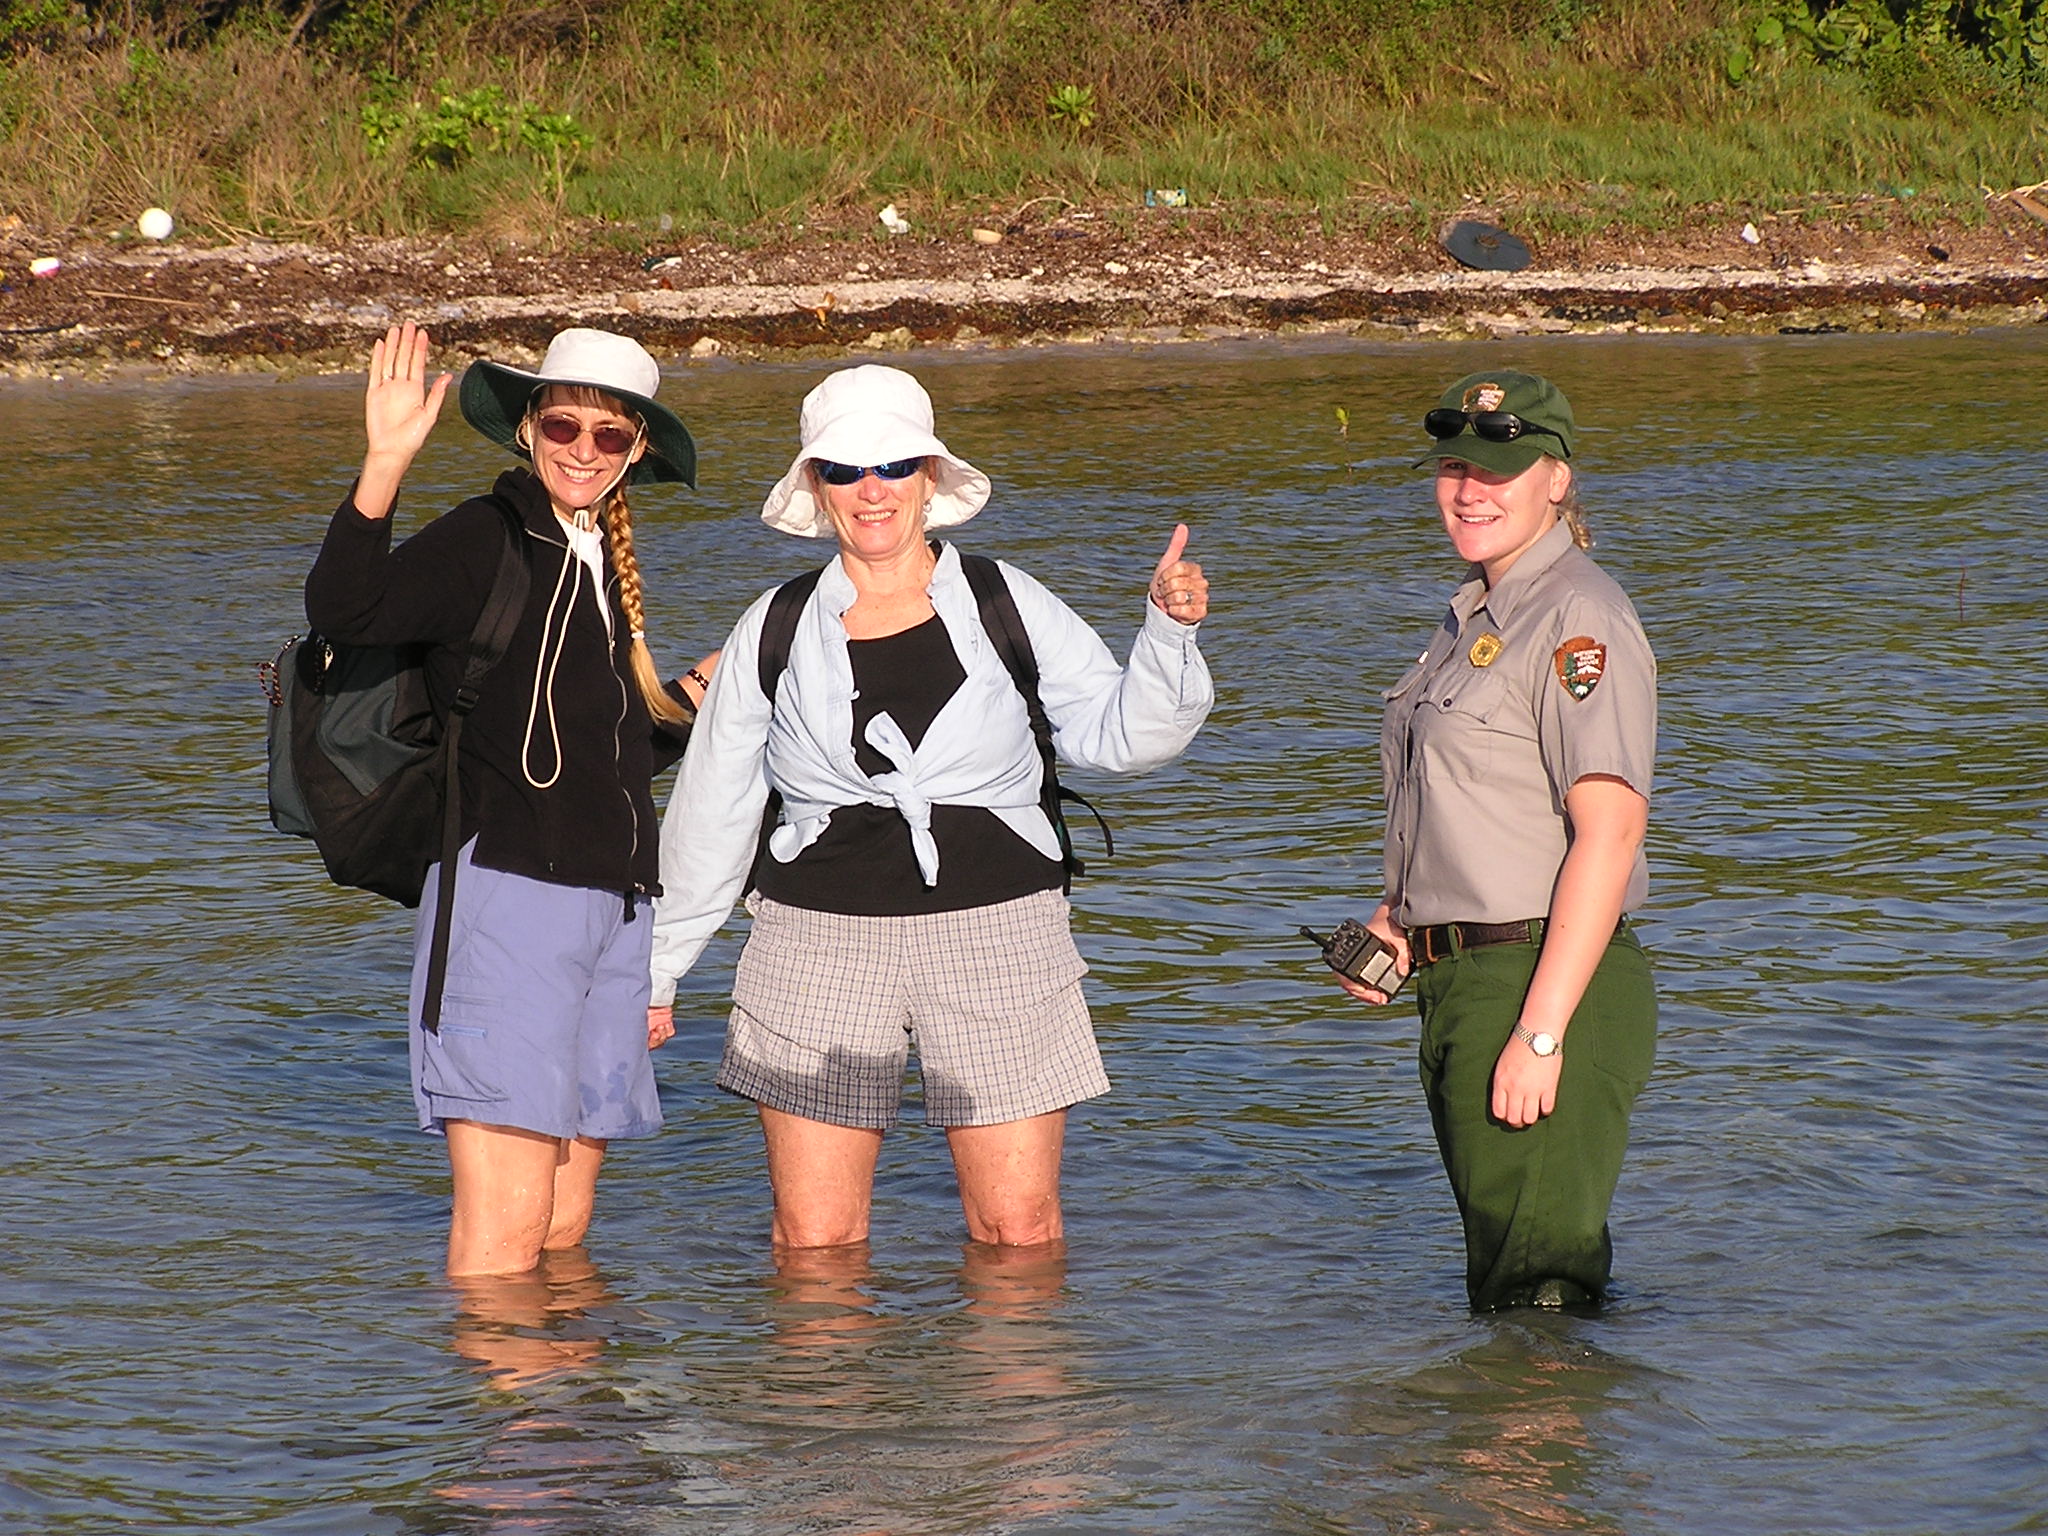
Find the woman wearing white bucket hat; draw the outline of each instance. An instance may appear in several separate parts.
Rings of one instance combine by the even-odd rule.
[[[463,376],[460,406],[473,427],[528,461],[392,549],[391,518],[401,481],[438,417],[451,377],[429,378],[427,332],[406,324],[373,345],[366,399],[367,451],[360,476],[334,516],[306,588],[307,614],[318,633],[347,645],[427,645],[433,697],[453,698],[466,645],[491,594],[508,540],[517,539],[529,571],[527,602],[466,723],[458,765],[462,841],[438,1022],[422,1009],[439,882],[430,871],[416,927],[410,1056],[420,1128],[445,1134],[454,1185],[447,1269],[455,1275],[525,1272],[547,1251],[582,1242],[607,1141],[656,1132],[661,1116],[648,1051],[666,1035],[645,1030],[651,898],[659,888],[651,776],[681,754],[693,695],[659,685],[648,649],[625,484],[651,480],[694,482],[695,447],[681,421],[654,401],[659,365],[630,338],[585,329],[561,332],[535,374],[480,361]]]
[[[1059,1172],[1067,1108],[1109,1088],[1079,985],[1085,970],[1069,932],[1061,840],[1043,799],[1048,770],[1009,652],[987,618],[1022,628],[1052,741],[1070,763],[1137,772],[1170,761],[1196,734],[1214,697],[1194,628],[1207,612],[1207,584],[1178,526],[1153,572],[1148,603],[1126,667],[1075,613],[1026,574],[930,540],[929,530],[966,522],[989,500],[990,480],[935,436],[929,396],[909,373],[870,364],[833,373],[803,401],[800,452],[764,502],[763,520],[792,535],[838,539],[838,557],[778,605],[779,588],[754,603],[728,638],[663,828],[651,1019],[667,1028],[674,985],[728,917],[752,870],[754,926],[739,965],[720,1085],[759,1105],[781,1249],[864,1242],[874,1170],[884,1131],[897,1117],[910,1042],[916,1043],[926,1121],[946,1127],[970,1237],[986,1244],[1046,1244],[1062,1237]],[[780,795],[780,820],[757,859],[757,834],[771,790]]]

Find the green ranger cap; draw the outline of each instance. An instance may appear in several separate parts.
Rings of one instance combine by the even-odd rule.
[[[1569,401],[1559,389],[1541,376],[1513,371],[1487,371],[1470,374],[1449,386],[1423,423],[1435,442],[1433,449],[1415,462],[1418,468],[1448,455],[1504,475],[1519,475],[1545,454],[1564,460],[1572,458],[1576,429]]]

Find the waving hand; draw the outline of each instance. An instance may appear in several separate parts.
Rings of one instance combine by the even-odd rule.
[[[368,518],[388,516],[403,476],[435,424],[453,375],[443,373],[428,383],[429,336],[425,330],[409,322],[389,329],[386,336],[373,344],[365,400],[365,419],[368,447],[356,495],[356,507]]]

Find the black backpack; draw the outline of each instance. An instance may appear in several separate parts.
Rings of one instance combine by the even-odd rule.
[[[1114,857],[1114,843],[1108,824],[1088,800],[1059,783],[1051,728],[1038,691],[1038,669],[1029,636],[998,562],[988,557],[960,552],[961,568],[977,600],[980,619],[1024,700],[1043,766],[1041,806],[1056,832],[1068,889],[1074,876],[1085,874],[1085,864],[1075,853],[1062,802],[1072,802],[1087,810],[1103,833],[1106,856]],[[822,568],[801,574],[776,590],[765,615],[758,659],[760,687],[772,706],[787,664],[800,616],[823,574]],[[778,819],[781,798],[772,790],[760,838],[763,849]]]
[[[440,861],[438,906],[423,1021],[428,1030],[437,1029],[460,836],[456,766],[463,721],[476,705],[483,676],[503,657],[526,605],[530,584],[524,529],[515,509],[500,501],[507,532],[493,586],[464,652],[462,678],[444,724],[433,708],[425,678],[430,645],[347,646],[310,631],[288,641],[259,671],[270,704],[267,739],[269,804],[272,823],[282,832],[313,840],[333,881],[417,907],[428,867]]]

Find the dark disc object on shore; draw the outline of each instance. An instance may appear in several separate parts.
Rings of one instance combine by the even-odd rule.
[[[1518,237],[1502,229],[1475,221],[1458,221],[1441,236],[1440,244],[1445,251],[1466,267],[1492,271],[1518,271],[1528,266],[1532,258],[1528,246]]]

